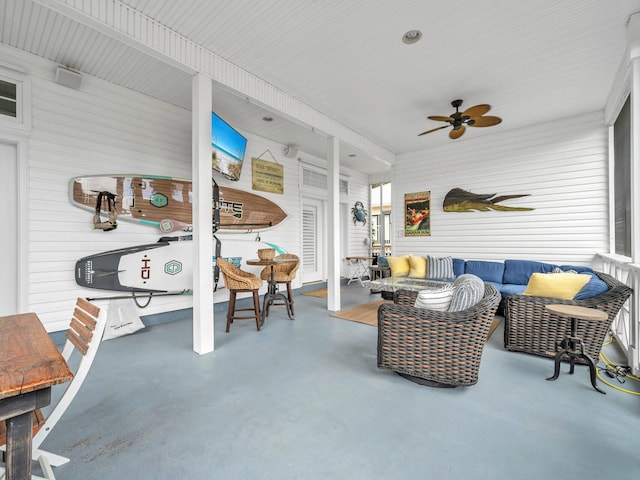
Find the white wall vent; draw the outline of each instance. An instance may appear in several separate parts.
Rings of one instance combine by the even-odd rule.
[[[325,190],[327,189],[327,176],[326,174],[310,168],[303,167],[302,178],[303,186],[308,187]],[[347,179],[339,178],[339,193],[349,195],[349,183]]]

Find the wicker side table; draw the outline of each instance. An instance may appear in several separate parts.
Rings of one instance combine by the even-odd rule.
[[[554,375],[546,379],[552,381],[558,378],[560,370],[560,363],[563,357],[568,356],[570,363],[570,368],[569,373],[574,374],[575,359],[581,359],[585,361],[589,367],[591,383],[594,389],[603,394],[607,394],[596,385],[596,372],[594,360],[585,351],[585,347],[582,338],[577,336],[577,321],[604,321],[609,318],[605,312],[595,309],[572,305],[559,304],[546,305],[546,309],[559,316],[571,319],[571,335],[561,340],[557,347],[557,352],[554,358]]]

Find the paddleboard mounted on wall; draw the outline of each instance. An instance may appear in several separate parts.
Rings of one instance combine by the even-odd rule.
[[[114,204],[114,213],[119,219],[159,227],[166,233],[187,228],[192,224],[192,181],[164,176],[142,175],[125,175],[117,176],[99,175],[71,178],[69,185],[70,200],[73,205],[86,210],[95,211],[99,195],[108,193],[119,199]],[[218,186],[214,180],[213,185],[214,194],[212,216],[215,227],[213,231],[240,233],[244,231],[256,231],[265,230],[278,225],[287,218],[287,213],[277,204],[259,195],[225,186]],[[109,213],[109,204],[102,204],[99,212]]]
[[[183,294],[193,291],[193,242],[183,239],[174,240],[163,239],[156,243],[123,248],[90,255],[79,259],[75,266],[75,280],[78,285],[87,288],[144,294]],[[257,250],[263,248],[275,248],[278,254],[287,252],[276,245],[250,240],[233,239],[232,241],[219,242],[216,247],[216,255],[212,259],[212,268],[215,268],[216,257],[224,258],[244,270],[256,269],[246,265],[246,259],[257,258]]]

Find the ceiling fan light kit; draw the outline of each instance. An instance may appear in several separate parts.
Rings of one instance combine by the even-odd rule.
[[[466,126],[475,127],[484,127],[493,126],[502,122],[501,118],[493,116],[484,115],[490,110],[491,106],[487,104],[480,104],[469,108],[462,112],[458,111],[464,101],[459,99],[451,102],[456,111],[449,116],[428,116],[427,118],[431,120],[445,122],[449,124],[420,133],[419,136],[434,132],[446,128],[453,127],[449,134],[450,139],[456,139],[462,136],[466,130]]]

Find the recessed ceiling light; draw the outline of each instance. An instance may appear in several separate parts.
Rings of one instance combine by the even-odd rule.
[[[357,156],[356,154],[352,153],[351,153],[347,155],[349,156],[347,157],[353,158]]]
[[[422,37],[422,32],[418,30],[412,30],[408,31],[403,35],[402,40],[405,44],[412,44],[418,42]]]
[[[263,118],[262,116],[262,120],[266,122],[270,122],[273,121],[273,117],[268,116],[264,116]]]

